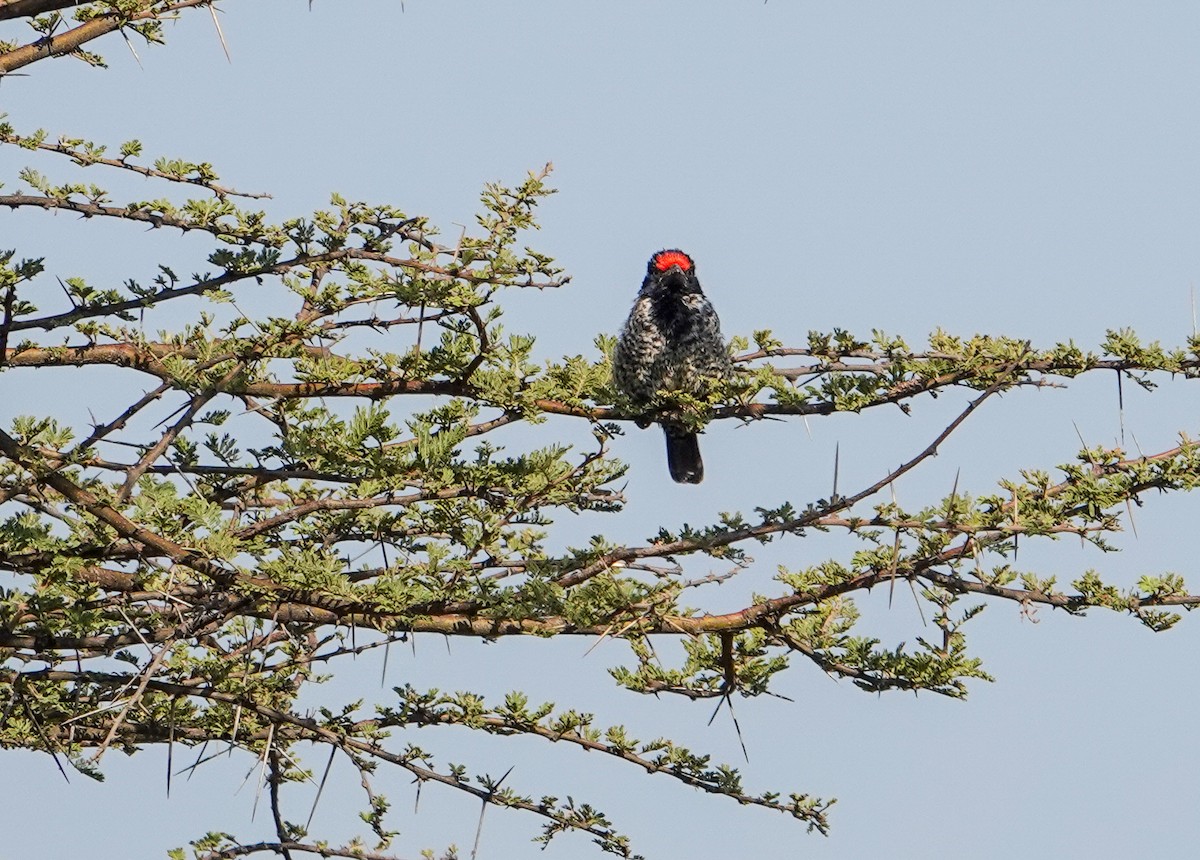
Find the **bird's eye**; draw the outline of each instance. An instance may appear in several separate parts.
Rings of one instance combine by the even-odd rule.
[[[667,251],[659,254],[654,257],[654,266],[659,271],[665,271],[675,265],[679,266],[682,270],[687,271],[691,269],[693,264],[689,257],[685,254],[679,251]]]

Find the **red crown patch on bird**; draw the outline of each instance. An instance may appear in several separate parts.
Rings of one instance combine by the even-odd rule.
[[[675,392],[705,399],[720,381],[732,379],[734,374],[729,348],[724,340],[716,312],[702,290],[691,257],[677,248],[659,250],[650,257],[641,287],[612,352],[612,377],[615,389],[627,399],[628,417],[641,428],[657,421],[665,434],[668,471],[676,483],[698,484],[703,479],[704,469],[696,428],[678,419]]]
[[[663,272],[676,265],[685,271],[690,270],[693,266],[692,260],[684,253],[678,250],[669,250],[660,252],[653,257],[653,264],[656,269]]]

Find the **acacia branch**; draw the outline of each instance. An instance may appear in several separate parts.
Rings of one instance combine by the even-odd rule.
[[[0,0],[0,20],[8,20],[23,17],[32,17],[44,14],[48,12],[84,5],[89,0]]]
[[[353,860],[403,860],[399,856],[366,849],[359,845],[340,847],[334,847],[323,843],[319,845],[288,840],[277,842],[264,841],[253,843],[240,844],[220,849],[214,849],[198,855],[195,860],[226,860],[266,852],[286,856],[286,852],[292,851],[317,854],[324,858],[329,857],[353,858]]]
[[[57,143],[37,142],[37,138],[25,137],[16,134],[0,135],[0,143],[9,143],[27,148],[31,147],[38,150],[64,155],[79,165],[85,167],[97,164],[131,172],[141,176],[201,187],[211,191],[217,198],[236,197],[252,199],[269,199],[272,195],[264,193],[241,192],[218,184],[201,176],[181,175],[134,163],[124,158],[117,159],[105,157],[91,151],[76,149],[61,142]],[[95,214],[112,214],[106,212]]]
[[[417,765],[410,756],[396,754],[373,742],[330,729],[313,719],[301,716],[242,697],[205,687],[190,686],[159,680],[149,681],[148,686],[165,693],[203,698],[239,707],[255,714],[272,725],[289,729],[293,738],[325,743],[342,750],[347,750],[398,766],[410,772],[418,781],[438,783],[468,794],[485,803],[497,802],[493,791],[473,785],[451,774],[445,774]],[[502,804],[559,821],[553,810],[509,795]],[[609,830],[593,825],[577,825],[573,828],[607,839],[612,835]]]
[[[691,772],[668,755],[656,760],[637,754],[630,749],[596,740],[576,731],[563,732],[537,721],[519,720],[496,714],[471,714],[469,718],[447,709],[406,706],[377,718],[358,720],[346,726],[344,732],[334,732],[312,719],[214,689],[203,678],[194,678],[182,683],[155,678],[100,672],[75,673],[58,670],[35,670],[21,673],[12,672],[10,682],[34,683],[40,680],[63,682],[85,680],[126,688],[135,678],[147,688],[165,693],[237,705],[260,715],[277,728],[275,733],[263,728],[255,737],[256,741],[278,735],[278,728],[287,728],[286,740],[308,739],[327,743],[399,765],[411,771],[421,779],[430,779],[467,790],[486,802],[491,802],[486,792],[424,768],[414,768],[411,758],[397,756],[376,744],[358,737],[377,737],[393,727],[466,726],[500,736],[531,735],[553,743],[563,743],[616,758],[647,772],[663,774],[691,787],[713,794],[728,796],[743,804],[790,812],[797,817],[805,817],[773,799],[742,793],[721,784],[717,778]],[[824,830],[823,820],[818,813],[811,821],[813,827]],[[108,733],[114,734],[120,722],[115,719]],[[534,811],[531,807],[518,803],[519,808]]]
[[[269,275],[283,274],[297,266],[306,265],[320,257],[335,256],[340,252],[330,252],[330,254],[295,258],[275,264],[241,271],[232,271],[185,286],[168,288],[147,296],[109,304],[82,306],[69,311],[29,320],[18,320],[13,323],[12,330],[42,329],[48,331],[86,319],[118,315],[125,312],[157,307],[167,301],[182,297],[199,295],[221,289],[242,281]],[[126,344],[113,344],[113,348],[133,346]],[[86,349],[81,347],[71,348],[65,347],[61,349]]]
[[[240,539],[247,539],[272,531],[317,512],[349,510],[363,510],[386,506],[403,506],[425,501],[477,497],[481,491],[463,487],[452,487],[429,492],[419,492],[398,496],[389,495],[380,497],[353,499],[324,498],[303,503],[275,516],[254,523],[237,530],[234,534]]]
[[[130,15],[114,12],[100,14],[57,36],[47,36],[6,53],[0,54],[0,76],[46,58],[68,55],[78,50],[86,43],[138,21],[160,19],[187,8],[208,5],[212,0],[182,0],[161,4],[156,1],[145,3],[142,11]],[[33,15],[39,12],[15,12],[13,7],[35,9],[40,5],[38,0],[25,0],[24,6],[17,6],[22,0],[13,0],[6,6],[0,7],[0,19]],[[64,2],[51,5],[47,12],[77,4]]]
[[[114,529],[119,535],[168,557],[173,561],[193,569],[218,581],[227,582],[232,575],[232,571],[205,557],[195,550],[184,547],[130,520],[118,511],[52,468],[48,470],[32,458],[18,441],[0,429],[0,451],[16,464],[20,465],[71,502]]]
[[[940,432],[924,450],[865,489],[851,496],[834,499],[820,509],[814,509],[790,520],[764,523],[754,526],[731,530],[709,537],[677,540],[643,547],[618,549],[583,567],[560,576],[556,581],[559,586],[568,588],[579,584],[616,564],[651,557],[666,556],[710,550],[749,540],[758,539],[784,532],[795,532],[818,523],[822,518],[850,508],[855,504],[873,495],[937,453],[938,447],[986,400],[1001,389],[1004,383],[999,379],[977,398],[969,402],[966,408]]]

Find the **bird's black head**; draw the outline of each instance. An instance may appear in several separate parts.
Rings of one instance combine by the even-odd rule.
[[[652,256],[648,264],[647,277],[650,281],[677,289],[686,289],[697,283],[695,275],[694,262],[686,253],[677,249],[660,250]]]

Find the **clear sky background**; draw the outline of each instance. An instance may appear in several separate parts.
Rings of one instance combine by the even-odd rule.
[[[1132,325],[1143,337],[1181,346],[1193,329],[1191,296],[1200,268],[1200,3],[920,2],[366,2],[226,0],[221,18],[234,62],[227,63],[207,14],[185,14],[162,49],[139,48],[142,70],[118,38],[98,43],[113,68],[98,72],[70,59],[39,63],[0,86],[0,108],[20,131],[38,127],[113,144],[140,137],[149,153],[212,161],[230,185],[274,194],[264,207],[279,218],[325,206],[332,191],[428,215],[450,235],[473,220],[480,186],[554,162],[558,195],[543,206],[532,246],[555,256],[574,280],[560,292],[506,296],[508,330],[536,332],[540,358],[595,353],[594,336],[620,327],[653,250],[674,245],[688,250],[730,336],[770,326],[789,345],[803,345],[809,329],[898,332],[917,346],[936,327],[1098,347],[1106,329]],[[966,703],[928,695],[868,695],[798,659],[771,698],[735,703],[750,754],[744,786],[838,797],[827,839],[779,815],[740,807],[594,757],[536,742],[479,739],[454,729],[424,730],[412,740],[476,772],[513,770],[512,787],[597,803],[648,857],[944,858],[1195,856],[1200,787],[1194,755],[1200,618],[1157,636],[1130,619],[1096,611],[1084,620],[997,603],[967,628],[971,647],[998,681],[973,683]],[[564,545],[602,529],[617,540],[643,540],[662,524],[713,522],[719,512],[828,496],[835,443],[841,445],[842,492],[866,485],[921,449],[966,402],[966,393],[915,403],[912,417],[882,410],[817,420],[714,425],[702,438],[708,477],[698,488],[668,481],[659,432],[631,432],[615,446],[632,465],[624,513],[560,521],[554,536]],[[0,857],[153,857],[210,829],[267,834],[265,804],[251,822],[255,778],[247,756],[214,763],[164,797],[164,750],[126,759],[109,752],[103,786],[77,775],[66,785],[48,756],[0,754]],[[706,726],[713,704],[650,699],[615,690],[604,669],[625,659],[621,645],[510,639],[490,646],[428,639],[390,657],[387,683],[502,693],[515,688],[628,725],[642,739],[666,734],[736,765],[742,757],[726,714]],[[984,494],[1002,477],[1071,460],[1080,443],[1115,444],[1121,433],[1114,378],[1096,376],[1057,390],[1015,392],[987,403],[928,466],[897,483],[900,502],[913,508],[946,494],[961,468],[960,489]],[[1195,593],[1195,497],[1150,498],[1115,555],[1070,543],[1022,546],[1018,565],[1069,582],[1091,566],[1126,587],[1144,573],[1182,572]],[[114,280],[153,274],[140,234],[48,215],[1,212],[0,247],[47,255],[51,273]],[[428,786],[417,810],[407,777],[381,770],[376,786],[394,801],[398,856],[473,842],[477,805]],[[1181,429],[1199,435],[1196,383],[1165,379],[1153,396],[1125,385],[1124,434],[1147,452],[1169,449]],[[3,378],[0,420],[28,411],[83,417],[117,397],[99,371],[85,383]],[[756,565],[741,585],[709,596],[712,611],[735,608],[747,589],[769,590],[776,563],[801,567],[850,550],[834,537],[755,546]],[[892,645],[928,634],[907,591],[866,597],[864,629]],[[480,857],[534,856],[534,818],[490,810]],[[361,796],[351,773],[338,773],[313,822],[317,836],[351,835]],[[347,668],[323,694],[385,698],[378,653]],[[21,165],[64,176],[63,164],[0,147],[0,177],[10,189]],[[153,252],[198,268],[201,242],[155,236]],[[552,422],[512,441],[543,444],[556,431],[587,437],[582,422]],[[596,856],[583,837],[564,837],[544,857]],[[295,809],[307,809],[308,788],[294,791]]]

